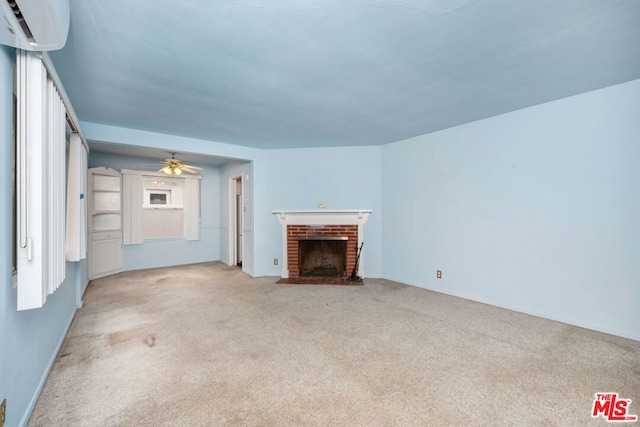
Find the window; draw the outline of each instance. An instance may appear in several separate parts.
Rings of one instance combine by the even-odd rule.
[[[182,209],[183,205],[184,183],[186,179],[180,178],[170,178],[146,177],[143,177],[143,190],[144,194],[143,203],[143,208],[159,208]]]
[[[150,193],[150,204],[153,205],[165,205],[170,204],[170,199],[168,203],[167,198],[167,196],[171,193],[167,192],[160,193],[156,192],[152,192],[154,193]]]

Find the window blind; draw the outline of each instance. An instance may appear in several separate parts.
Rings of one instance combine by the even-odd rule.
[[[66,247],[65,252],[67,261],[78,261],[86,258],[87,248],[87,152],[81,140],[80,136],[76,134],[72,134],[70,138],[67,189],[66,226]]]
[[[17,214],[17,310],[23,310],[42,307],[48,295],[54,292],[65,279],[65,192],[66,110],[59,94],[40,59],[35,53],[17,50],[17,124]]]

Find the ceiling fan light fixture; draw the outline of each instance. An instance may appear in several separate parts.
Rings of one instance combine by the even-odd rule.
[[[171,153],[171,158],[163,160],[163,167],[158,171],[164,173],[168,175],[173,175],[178,176],[185,172],[189,174],[198,174],[198,171],[202,169],[196,166],[186,165],[179,160],[175,158],[175,153]]]

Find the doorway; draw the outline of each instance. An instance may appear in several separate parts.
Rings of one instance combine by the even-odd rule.
[[[229,185],[229,264],[232,265],[242,266],[243,258],[243,224],[244,216],[243,214],[245,210],[242,187],[242,176],[230,178]]]

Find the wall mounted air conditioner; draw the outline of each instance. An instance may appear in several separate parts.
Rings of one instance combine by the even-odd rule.
[[[0,44],[7,45],[30,51],[47,51],[60,49],[65,45],[68,33],[70,20],[70,11],[69,0],[0,0],[0,10],[3,14],[0,18]]]

